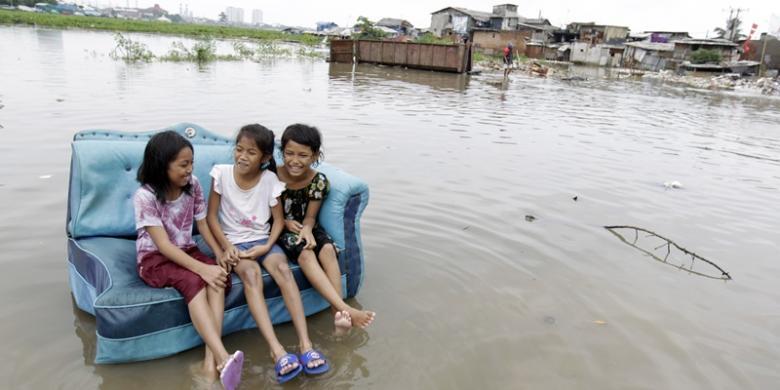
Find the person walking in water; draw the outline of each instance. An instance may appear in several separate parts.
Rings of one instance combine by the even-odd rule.
[[[503,50],[504,74],[504,78],[507,78],[511,70],[513,62],[514,49],[512,43],[508,42],[506,47]]]

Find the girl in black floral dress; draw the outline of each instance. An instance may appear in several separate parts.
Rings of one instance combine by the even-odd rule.
[[[321,157],[321,135],[315,127],[299,124],[294,124],[286,128],[282,136],[281,146],[284,164],[278,170],[279,179],[286,183],[286,188],[281,197],[284,209],[285,229],[278,242],[290,259],[297,262],[312,285],[331,305],[337,334],[346,333],[354,324],[365,329],[373,320],[376,313],[356,309],[345,303],[342,298],[341,272],[339,267],[336,249],[330,236],[317,222],[318,212],[330,188],[328,180],[324,174],[313,169],[312,165],[318,162]]]

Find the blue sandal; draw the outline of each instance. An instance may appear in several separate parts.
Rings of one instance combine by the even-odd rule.
[[[316,375],[326,373],[329,369],[329,365],[327,359],[318,351],[313,349],[302,354],[300,358],[304,372],[309,375]],[[316,367],[308,367],[309,362],[314,360],[323,360],[324,363]]]
[[[302,371],[303,367],[299,361],[297,356],[293,354],[287,353],[278,360],[275,365],[275,370],[277,378],[278,383],[282,384],[294,378]],[[293,364],[298,362],[298,366],[296,368],[285,374],[280,374],[284,366]]]

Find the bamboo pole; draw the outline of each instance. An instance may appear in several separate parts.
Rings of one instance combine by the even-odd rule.
[[[759,77],[764,77],[766,72],[765,55],[767,47],[768,39],[768,35],[764,35],[763,40],[763,46],[761,54],[759,60],[760,60]]]

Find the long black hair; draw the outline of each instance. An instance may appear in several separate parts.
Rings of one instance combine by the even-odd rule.
[[[242,127],[237,134],[235,143],[238,144],[242,137],[246,137],[255,142],[263,157],[271,156],[268,162],[261,165],[261,173],[263,169],[269,169],[275,173],[277,172],[275,160],[273,155],[275,143],[275,137],[274,132],[259,124],[249,124]]]
[[[167,191],[171,188],[168,176],[168,165],[175,160],[180,151],[186,147],[194,151],[192,144],[182,136],[174,131],[170,130],[158,133],[151,137],[145,148],[143,160],[142,164],[139,166],[137,174],[137,181],[144,185],[149,185],[154,191],[158,201],[165,204],[165,198]],[[181,189],[190,196],[191,194],[191,184],[189,183]]]
[[[307,146],[311,149],[315,157],[315,162],[325,158],[321,150],[322,142],[322,137],[320,131],[315,127],[297,123],[288,126],[283,133],[281,141],[282,151],[290,140],[299,144]]]

